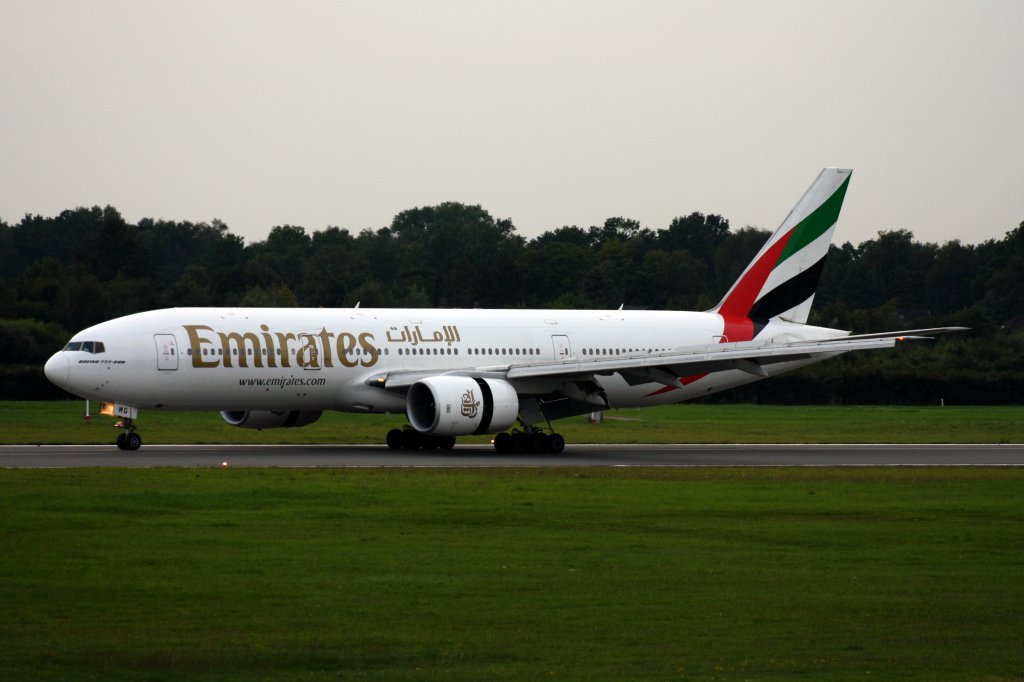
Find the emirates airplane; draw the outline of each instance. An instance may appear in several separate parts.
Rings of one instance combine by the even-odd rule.
[[[562,452],[566,440],[552,429],[550,421],[614,407],[642,407],[684,401],[773,376],[855,350],[891,347],[901,340],[959,330],[952,327],[855,335],[806,323],[852,170],[825,168],[714,309],[707,311],[408,309],[173,308],[139,313],[108,321],[81,331],[45,364],[45,375],[55,384],[80,397],[105,403],[103,411],[121,418],[117,447],[138,450],[142,441],[135,424],[140,410],[217,410],[228,423],[241,428],[299,427],[316,421],[325,410],[405,413],[409,424],[385,435],[390,448],[451,448],[461,435],[493,434],[497,451]]]

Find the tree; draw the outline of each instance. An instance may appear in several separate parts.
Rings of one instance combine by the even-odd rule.
[[[240,302],[241,307],[295,307],[299,305],[297,300],[290,288],[281,281],[269,287],[253,287],[246,291]]]
[[[192,223],[145,218],[132,226],[112,207],[74,208],[52,217],[27,215],[16,224],[0,223],[0,355],[0,383],[15,395],[53,396],[37,365],[67,340],[69,333],[113,317],[155,307],[196,305],[343,306],[447,306],[603,308],[707,309],[717,302],[767,240],[769,233],[749,226],[732,233],[724,217],[697,213],[674,219],[668,229],[653,232],[621,216],[587,229],[564,225],[526,242],[509,219],[496,219],[480,206],[451,202],[402,211],[387,227],[353,234],[334,226],[308,235],[302,226],[276,226],[264,241],[247,245],[219,221]],[[863,332],[912,326],[965,325],[974,331],[955,340],[940,339],[933,349],[855,355],[720,399],[874,401],[915,400],[941,394],[958,401],[1020,402],[1024,391],[1024,226],[1023,222],[1003,237],[972,245],[955,241],[940,245],[917,242],[907,230],[883,232],[857,246],[847,243],[831,247],[812,309],[811,323]]]
[[[706,264],[708,274],[704,280],[710,283],[708,292],[715,303],[720,300],[767,241],[772,233],[752,226],[746,226],[735,232],[727,232],[723,237],[716,236],[717,243],[710,261],[699,257],[692,252],[688,252],[696,261]],[[725,223],[727,229],[728,221],[720,221]],[[716,215],[708,218],[718,218]]]
[[[532,307],[545,307],[566,294],[576,294],[582,291],[584,279],[596,258],[594,252],[586,245],[571,240],[563,241],[552,239],[544,239],[544,235],[528,244],[519,260],[519,264],[525,291],[525,302]]]
[[[974,277],[978,267],[978,261],[974,247],[963,245],[958,239],[947,243],[938,248],[931,266],[927,271],[924,288],[926,305],[933,314],[942,315],[969,308],[984,294]]]
[[[412,286],[410,279],[421,279],[433,304],[442,307],[498,307],[511,304],[519,298],[516,262],[525,242],[515,234],[511,221],[496,221],[478,205],[470,206],[448,201],[438,206],[418,208],[398,214],[389,228],[400,244],[399,265],[405,275],[406,291]],[[409,274],[419,274],[420,278],[409,278]]]
[[[248,257],[246,267],[246,278],[250,285],[266,289],[282,284],[292,291],[300,289],[305,261],[309,257],[311,249],[311,240],[302,226],[283,225],[274,227],[265,241],[255,243],[247,247]]]
[[[665,309],[688,310],[696,308],[701,296],[706,292],[707,266],[693,257],[688,251],[680,250],[669,253],[661,250],[652,250],[645,254],[642,267],[643,277],[636,285],[641,288],[636,297],[652,309]]]
[[[0,319],[0,364],[42,364],[57,350],[63,346],[70,335],[61,325],[51,322],[45,322],[35,319]]]
[[[856,279],[865,296],[863,305],[877,306],[894,299],[898,308],[906,310],[925,310],[924,286],[927,273],[933,261],[937,247],[933,244],[922,244],[914,241],[912,233],[907,230],[879,231],[877,239],[862,243],[859,248],[860,256],[854,270]]]
[[[998,245],[983,244],[983,248],[991,255],[985,286],[984,304],[992,318],[1001,322],[1016,320],[1024,315],[1024,221],[1016,229],[1008,232]]]
[[[354,304],[350,295],[353,290],[370,276],[370,269],[365,259],[360,256],[356,241],[348,231],[335,227],[330,227],[323,231],[314,232],[310,246],[310,255],[303,264],[302,281],[298,294],[301,305],[333,307],[343,307]]]
[[[708,284],[713,286],[716,276],[713,265],[715,251],[719,244],[729,236],[729,221],[716,214],[705,215],[698,212],[693,212],[687,216],[674,218],[667,230],[659,231],[658,240],[659,246],[666,251],[686,251],[699,261],[709,264],[708,277]]]
[[[617,241],[623,241],[638,238],[649,239],[653,235],[647,230],[642,230],[638,221],[621,217],[607,218],[601,227],[593,226],[589,228],[588,234],[590,245],[593,249],[599,249],[610,242]]]
[[[244,244],[240,237],[230,234],[226,225],[217,219],[209,223],[176,222],[143,218],[138,226],[142,265],[145,273],[161,287],[168,287],[179,278],[187,267],[194,265],[201,266],[211,277],[209,284],[218,292],[230,290],[238,280],[237,271],[243,260]]]

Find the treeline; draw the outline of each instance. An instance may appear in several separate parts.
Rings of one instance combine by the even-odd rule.
[[[145,219],[130,225],[113,207],[68,209],[56,217],[27,216],[14,226],[0,221],[0,387],[6,397],[48,397],[62,394],[43,380],[40,365],[77,330],[106,319],[143,310],[172,306],[483,307],[706,309],[715,304],[768,237],[769,231],[751,227],[733,230],[723,216],[695,213],[674,219],[665,229],[649,229],[630,219],[612,217],[599,226],[557,228],[528,241],[517,233],[511,219],[496,219],[479,206],[449,203],[403,211],[387,227],[356,233],[335,226],[312,232],[292,224],[275,227],[265,240],[247,244],[220,222],[198,223]],[[898,402],[1003,403],[1024,401],[1024,222],[1001,239],[978,244],[917,242],[909,231],[882,232],[870,241],[832,247],[810,322],[860,331],[957,324],[973,327],[971,333],[937,342],[934,347],[856,354],[718,398],[772,402]]]

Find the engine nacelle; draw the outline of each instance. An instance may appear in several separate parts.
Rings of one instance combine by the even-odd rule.
[[[296,427],[308,425],[318,420],[322,416],[322,411],[311,411],[285,410],[283,411],[221,411],[221,416],[230,425],[241,428],[257,429],[286,427]]]
[[[491,433],[501,432],[516,422],[519,409],[518,395],[512,385],[503,380],[453,376],[436,376],[416,382],[410,387],[407,397],[407,416],[414,429],[420,433],[449,436]]]

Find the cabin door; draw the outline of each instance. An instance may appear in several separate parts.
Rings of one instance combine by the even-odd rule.
[[[157,364],[158,370],[178,370],[178,356],[175,336],[172,334],[156,334],[154,336],[157,352]]]
[[[566,335],[552,335],[552,340],[554,352],[554,357],[555,361],[567,360],[572,355],[569,337]]]
[[[324,361],[323,357],[322,340],[318,335],[310,333],[300,333],[299,337],[301,344],[296,352],[296,364],[308,371],[320,370]]]

